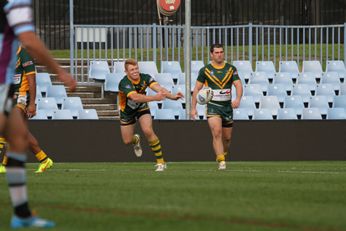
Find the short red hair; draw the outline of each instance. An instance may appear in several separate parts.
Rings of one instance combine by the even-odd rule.
[[[137,66],[138,64],[138,62],[134,59],[127,59],[124,64],[125,68],[125,70],[127,70],[127,66],[130,65]]]

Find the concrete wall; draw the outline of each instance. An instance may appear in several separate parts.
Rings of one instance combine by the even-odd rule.
[[[244,121],[237,121],[234,126],[234,130],[231,148],[231,159],[238,160],[346,160],[346,121]],[[103,162],[144,161],[154,161],[153,154],[149,149],[147,142],[143,139],[142,145],[144,150],[143,156],[140,160],[134,156],[131,146],[127,146],[122,143],[120,132],[120,126],[118,121],[30,121],[29,125],[32,132],[38,139],[43,149],[57,162],[92,162],[99,161]],[[154,121],[154,128],[161,141],[165,157],[169,161],[213,161],[214,157],[209,129],[206,121]],[[35,161],[33,155],[29,155],[29,161]]]

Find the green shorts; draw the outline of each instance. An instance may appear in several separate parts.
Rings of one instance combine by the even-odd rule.
[[[134,111],[131,113],[127,113],[120,111],[120,122],[121,126],[131,125],[135,123],[142,115],[149,114],[150,116],[150,110],[147,106],[146,108],[142,108]]]
[[[217,104],[211,102],[207,104],[207,118],[213,117],[218,116],[216,117],[221,117],[222,121],[222,127],[232,127],[233,125],[233,110],[231,106],[225,106]]]

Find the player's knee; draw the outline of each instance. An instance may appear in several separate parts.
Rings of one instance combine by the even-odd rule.
[[[132,138],[123,138],[123,143],[127,145],[132,144]]]
[[[145,128],[144,127],[143,132],[146,137],[153,137],[151,136],[155,135],[153,129],[151,128]]]

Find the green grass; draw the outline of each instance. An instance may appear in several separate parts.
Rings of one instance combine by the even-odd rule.
[[[153,163],[84,163],[56,164],[54,168],[41,175],[33,174],[36,164],[28,164],[28,177],[31,206],[43,216],[55,220],[58,225],[54,230],[139,230],[143,231],[166,230],[187,230],[191,231],[212,230],[238,231],[269,230],[289,231],[293,230],[312,231],[333,231],[346,230],[346,162],[337,161],[333,162],[230,162],[226,171],[216,171],[216,163],[204,162],[170,163],[166,172],[159,173],[153,172]],[[5,176],[1,175],[0,206],[0,230],[6,230],[11,215],[11,211],[7,188],[5,184]]]

